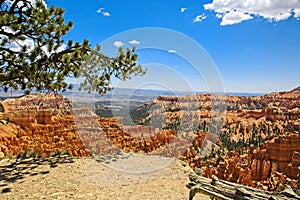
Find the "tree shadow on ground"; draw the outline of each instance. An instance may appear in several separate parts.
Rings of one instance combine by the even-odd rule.
[[[97,162],[107,164],[111,164],[109,163],[115,162],[119,160],[127,159],[134,154],[132,152],[128,152],[118,151],[116,152],[111,154],[103,155],[93,155],[93,156]]]
[[[9,183],[16,182],[30,176],[35,176],[40,174],[44,175],[49,173],[50,171],[49,170],[41,169],[37,169],[40,165],[50,166],[50,168],[54,168],[58,166],[59,164],[72,163],[74,162],[74,158],[68,155],[57,155],[59,156],[45,157],[40,157],[36,158],[32,157],[27,158],[17,159],[16,158],[7,160],[2,160],[0,163],[0,193],[4,193],[12,191],[11,190],[11,189],[7,187]]]

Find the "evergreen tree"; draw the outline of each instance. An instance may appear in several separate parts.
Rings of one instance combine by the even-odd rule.
[[[137,63],[137,56],[134,48],[124,51],[120,48],[117,58],[111,58],[102,54],[98,45],[94,50],[86,39],[81,43],[70,40],[67,43],[62,39],[71,29],[74,23],[65,21],[63,17],[64,9],[52,7],[48,8],[43,1],[22,0],[0,0],[0,87],[6,91],[10,88],[23,90],[26,94],[34,89],[41,91],[48,91],[53,92],[64,91],[72,86],[64,79],[82,77],[83,81],[81,87],[89,92],[94,91],[103,94],[108,90],[112,89],[110,86],[110,80],[112,76],[124,80],[129,78],[133,75],[142,75],[146,72]]]

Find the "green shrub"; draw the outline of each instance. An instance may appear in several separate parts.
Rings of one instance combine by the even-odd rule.
[[[71,154],[68,150],[64,149],[59,149],[55,152],[50,154],[50,157],[59,157],[65,155],[71,155]]]
[[[26,151],[20,153],[17,155],[17,159],[33,158],[37,158],[41,156],[40,155],[37,150],[29,149],[28,150],[24,150]]]
[[[4,106],[0,103],[0,112],[5,112]]]

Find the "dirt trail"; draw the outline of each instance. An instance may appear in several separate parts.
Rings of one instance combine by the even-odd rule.
[[[186,164],[179,160],[162,158],[153,156],[142,156],[138,154],[128,154],[122,153],[116,155],[93,158],[74,158],[67,156],[38,159],[29,158],[22,160],[13,159],[0,161],[0,199],[97,199],[102,200],[117,199],[122,200],[133,199],[151,199],[155,200],[160,199],[170,199],[179,200],[188,199],[189,190],[184,186],[189,182],[188,173],[190,169]],[[209,199],[208,195],[207,197],[198,193],[194,199]]]

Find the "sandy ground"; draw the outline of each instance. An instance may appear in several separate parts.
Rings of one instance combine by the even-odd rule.
[[[161,199],[179,199],[188,199],[189,189],[186,188],[186,184],[189,183],[188,176],[190,169],[184,162],[178,160],[153,156],[144,156],[137,154],[120,153],[114,155],[91,158],[74,158],[67,156],[38,159],[29,158],[21,160],[12,159],[8,159],[0,161],[0,199],[99,199],[104,200],[112,199],[116,200],[139,199],[150,199],[154,200]],[[197,194],[194,199],[210,199],[209,197],[201,194]]]

